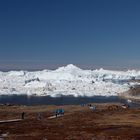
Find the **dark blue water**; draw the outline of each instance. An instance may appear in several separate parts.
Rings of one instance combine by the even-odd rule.
[[[131,82],[129,81],[131,80],[127,80],[123,79],[125,80],[112,79],[105,79],[104,81],[108,82],[112,82],[113,83],[122,85],[123,84]]]
[[[81,97],[65,96],[57,97],[43,96],[35,96],[19,95],[1,95],[0,98],[0,104],[5,104],[9,103],[10,104],[27,105],[58,105],[74,105],[90,103],[112,103],[110,102],[123,103],[128,104],[126,100],[122,99],[118,98],[120,97],[114,96],[107,97],[105,96],[101,96],[85,97]],[[139,104],[133,103],[129,103],[130,106],[132,107],[136,107],[140,106]]]

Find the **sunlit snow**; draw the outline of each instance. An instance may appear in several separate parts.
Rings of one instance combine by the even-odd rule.
[[[53,70],[47,70],[31,72],[25,71],[18,71],[0,72],[0,95],[9,94],[18,94],[39,95],[49,95],[53,97],[60,95],[72,95],[76,97],[79,96],[93,96],[97,95],[102,96],[115,96],[119,93],[127,91],[133,83],[129,82],[129,80],[134,79],[140,79],[140,71],[133,70],[123,71],[113,71],[101,69],[97,70],[83,70],[71,64],[66,66],[58,68],[59,69]]]

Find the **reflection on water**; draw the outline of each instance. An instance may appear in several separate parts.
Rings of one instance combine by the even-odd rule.
[[[70,105],[74,104],[72,105],[87,103],[103,103],[114,102],[127,103],[128,105],[127,101],[116,96],[112,96],[108,97],[102,96],[86,97],[80,97],[66,96],[56,97],[56,98],[48,96],[35,96],[19,95],[1,95],[0,98],[0,104],[4,104],[8,103],[12,104],[33,105]],[[128,104],[132,107],[139,106],[139,104],[133,103],[132,102]]]

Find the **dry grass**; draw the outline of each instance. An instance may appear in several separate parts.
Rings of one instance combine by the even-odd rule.
[[[83,107],[77,105],[59,106],[9,106],[11,107],[3,106],[0,107],[0,120],[4,119],[19,118],[23,111],[26,113],[25,118],[22,122],[18,122],[6,124],[0,124],[0,129],[1,133],[8,133],[8,137],[5,139],[10,140],[46,140],[44,139],[51,140],[80,140],[78,139],[85,140],[95,140],[93,139],[100,140],[116,140],[121,139],[125,140],[140,139],[140,109],[113,110],[111,111],[107,109],[110,104],[96,104],[98,110],[94,111],[90,110],[87,106]],[[52,115],[52,110],[62,107],[65,109],[65,116],[51,120],[46,117]],[[37,112],[43,112],[43,119],[39,121],[37,118]]]

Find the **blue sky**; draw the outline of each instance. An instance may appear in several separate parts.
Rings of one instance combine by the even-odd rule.
[[[140,4],[140,0],[1,0],[0,3],[0,69],[34,69],[55,68],[59,66],[71,63],[75,64],[83,68],[95,68],[101,67],[117,69],[132,68],[140,68]]]

